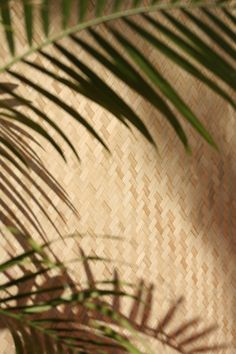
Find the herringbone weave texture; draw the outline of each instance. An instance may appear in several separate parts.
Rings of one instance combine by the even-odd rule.
[[[21,64],[16,65],[17,70],[54,93],[77,110],[90,122],[107,143],[111,151],[111,156],[88,134],[84,128],[46,99],[24,85],[20,85],[17,92],[22,93],[55,120],[70,138],[77,148],[82,162],[78,163],[67,147],[63,147],[68,161],[64,163],[51,147],[39,138],[45,150],[36,148],[46,167],[65,189],[79,214],[79,218],[48,188],[47,193],[64,215],[66,226],[46,203],[45,207],[63,234],[77,231],[90,234],[81,240],[80,245],[86,252],[109,258],[114,262],[96,264],[94,271],[97,279],[105,278],[117,267],[122,280],[136,282],[141,278],[155,285],[155,306],[152,313],[153,325],[165,313],[172,301],[182,295],[186,300],[175,321],[179,322],[198,315],[203,318],[205,325],[217,322],[220,329],[211,337],[213,342],[233,342],[234,348],[220,352],[232,354],[236,352],[236,294],[236,245],[235,238],[236,216],[236,138],[235,113],[219,98],[141,41],[136,43],[152,61],[175,86],[177,90],[198,115],[219,143],[220,154],[208,146],[200,137],[187,127],[193,151],[192,156],[187,155],[170,127],[163,117],[148,104],[92,59],[66,39],[64,45],[89,65],[117,92],[127,101],[143,119],[157,143],[158,152],[153,149],[135,129],[129,130],[123,126],[110,114],[81,96],[72,92],[44,75]],[[22,17],[21,9],[16,3],[14,20],[17,30],[19,53],[25,49],[24,33],[20,21]],[[66,247],[61,241],[56,248],[62,259],[69,259],[79,252],[74,240],[69,240]],[[57,237],[51,225],[33,202],[28,200],[50,238]],[[13,347],[9,335],[2,332],[0,353],[13,353]],[[102,239],[91,234],[122,236],[120,240]],[[1,64],[8,58],[7,47],[1,47]],[[5,75],[0,80],[19,83],[15,78]],[[43,59],[33,55],[30,59],[44,64]],[[80,279],[79,267],[73,267],[74,275]],[[35,31],[35,42],[39,41],[42,33]],[[161,353],[172,353],[172,349],[162,348]],[[6,241],[1,240],[3,259]],[[51,47],[47,51],[52,55],[58,53]],[[83,38],[92,42],[88,34],[82,34]],[[39,202],[43,198],[39,193],[35,195]],[[32,172],[33,178],[40,183],[40,179]],[[26,182],[33,192],[33,186]],[[99,28],[104,34],[105,28]],[[48,129],[55,137],[55,133]]]

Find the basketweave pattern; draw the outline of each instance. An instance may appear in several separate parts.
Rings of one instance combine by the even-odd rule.
[[[205,324],[217,322],[220,329],[213,336],[213,342],[232,342],[236,348],[236,303],[235,286],[236,244],[235,240],[236,208],[235,196],[236,188],[236,161],[235,114],[228,105],[190,76],[184,73],[160,54],[140,41],[136,45],[144,50],[152,61],[175,86],[177,90],[192,107],[219,143],[220,154],[210,147],[186,125],[193,151],[191,156],[187,155],[170,127],[159,113],[83,52],[72,46],[72,42],[64,40],[64,44],[97,72],[117,92],[127,101],[144,120],[158,145],[158,151],[154,150],[134,128],[131,132],[123,126],[110,114],[78,94],[73,93],[61,85],[22,64],[17,64],[16,68],[39,84],[43,85],[75,108],[92,124],[107,143],[111,151],[111,156],[77,123],[45,98],[40,97],[32,89],[20,85],[17,92],[26,94],[32,102],[47,112],[70,138],[78,150],[82,163],[78,163],[67,147],[63,146],[68,162],[64,163],[57,153],[39,137],[46,151],[37,150],[46,167],[66,190],[73,204],[78,210],[79,218],[50,190],[46,191],[64,215],[66,226],[49,207],[52,219],[64,235],[76,231],[87,234],[79,243],[87,253],[92,253],[112,259],[112,263],[96,264],[94,271],[98,279],[111,275],[114,268],[118,268],[121,279],[136,282],[141,278],[155,285],[155,305],[152,316],[153,323],[164,313],[172,300],[184,294],[186,301],[176,322],[198,315],[203,317]],[[69,240],[66,248],[61,241],[54,247],[62,259],[69,259],[79,252],[74,240]],[[21,9],[16,2],[14,20],[17,30],[19,52],[24,50],[23,32],[20,23]],[[50,238],[55,237],[55,232],[34,203],[28,200]],[[1,353],[10,353],[12,343],[8,334],[1,333]],[[110,235],[123,237],[119,240],[101,238],[93,235]],[[3,48],[1,54],[1,62],[8,58],[7,49]],[[79,267],[74,266],[73,275],[80,278]],[[35,41],[40,40],[42,32],[35,32]],[[17,82],[6,74],[3,80]],[[2,240],[2,257],[6,256],[3,248],[7,242]],[[235,353],[233,348],[221,352]],[[40,179],[33,173],[33,178],[40,183]],[[41,60],[34,55],[29,59]],[[162,352],[173,353],[169,348]],[[84,38],[92,39],[86,34],[82,34]],[[50,54],[57,53],[51,47]],[[37,199],[43,198],[38,194]]]

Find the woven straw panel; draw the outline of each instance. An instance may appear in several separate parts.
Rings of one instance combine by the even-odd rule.
[[[202,120],[218,142],[220,153],[212,149],[191,129],[186,125],[193,151],[192,156],[188,156],[165,119],[147,103],[68,40],[62,42],[91,67],[117,92],[127,101],[144,120],[158,146],[158,152],[154,150],[134,128],[131,132],[123,126],[110,114],[81,96],[70,91],[58,83],[20,63],[13,67],[39,84],[43,85],[77,110],[88,120],[105,140],[111,151],[110,155],[77,123],[45,98],[24,85],[20,85],[17,92],[24,94],[58,123],[77,148],[82,162],[78,163],[67,147],[63,147],[67,160],[66,165],[52,147],[39,138],[46,151],[36,148],[39,155],[48,169],[68,193],[70,199],[79,212],[79,218],[49,189],[47,193],[63,214],[66,221],[65,226],[38,193],[36,197],[44,203],[52,218],[63,234],[77,231],[87,234],[79,243],[85,252],[112,259],[113,263],[96,263],[93,269],[97,280],[111,275],[114,268],[118,269],[121,279],[137,283],[140,278],[155,285],[155,298],[151,321],[154,325],[167,310],[172,302],[182,295],[186,298],[174,324],[195,316],[203,317],[205,325],[219,323],[219,330],[211,336],[211,341],[233,343],[234,349],[222,350],[221,353],[236,353],[236,298],[235,294],[236,280],[236,248],[234,231],[236,224],[236,146],[235,113],[226,103],[141,41],[130,34],[149,58],[175,86],[177,90]],[[78,253],[78,247],[72,239],[65,245],[60,241],[55,248],[62,259],[69,259]],[[17,1],[14,5],[19,53],[25,49],[24,33],[19,20],[23,17]],[[56,237],[54,230],[33,202],[28,200],[50,238]],[[1,335],[1,353],[14,353],[10,336],[3,331]],[[30,59],[51,68],[50,64],[33,54]],[[72,266],[73,275],[81,280],[80,266]],[[102,239],[95,235],[119,235],[122,239]],[[1,62],[7,61],[8,55],[6,47],[1,50]],[[0,80],[18,83],[15,78],[5,75]],[[35,33],[35,42],[39,41],[42,35],[40,31]],[[4,249],[7,241],[2,241],[2,258],[6,257]],[[172,349],[162,348],[162,353],[173,353]],[[56,54],[55,49],[49,48],[50,54]],[[82,36],[92,42],[87,33]],[[40,183],[39,179],[34,173],[33,178]],[[161,349],[153,343],[154,350]],[[101,28],[100,32],[105,33],[105,29]],[[27,183],[33,192],[33,187]],[[55,137],[55,133],[48,129]]]

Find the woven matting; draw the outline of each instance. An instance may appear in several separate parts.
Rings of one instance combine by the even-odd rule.
[[[214,94],[142,42],[137,43],[152,61],[175,86],[177,90],[202,120],[219,143],[220,153],[212,149],[194,132],[186,126],[193,151],[192,156],[188,156],[165,119],[148,104],[83,52],[72,46],[72,42],[64,40],[64,44],[99,73],[102,78],[128,102],[143,119],[151,132],[158,146],[157,153],[134,128],[130,131],[107,112],[79,95],[71,92],[51,79],[21,64],[17,64],[16,68],[39,84],[43,85],[77,110],[88,120],[105,140],[111,151],[111,156],[77,123],[45,98],[41,97],[33,90],[20,84],[18,90],[54,119],[69,137],[78,150],[82,163],[78,163],[67,147],[63,147],[68,161],[64,163],[52,147],[39,138],[46,151],[36,149],[45,165],[66,191],[79,213],[79,219],[51,190],[46,191],[63,214],[66,221],[66,226],[49,207],[48,212],[63,234],[78,231],[82,233],[121,236],[121,240],[102,239],[90,235],[83,238],[80,244],[86,252],[113,259],[113,264],[98,263],[93,269],[98,280],[111,274],[113,267],[117,268],[122,279],[134,282],[141,278],[155,285],[155,307],[152,314],[153,322],[165,312],[173,300],[184,294],[186,300],[179,315],[181,320],[200,315],[206,325],[217,322],[220,328],[213,336],[213,342],[233,342],[235,349],[222,350],[222,353],[236,353],[236,293],[236,244],[235,239],[236,213],[236,139],[235,112],[224,102]],[[61,242],[57,247],[63,259],[68,259],[78,251],[73,240],[69,240],[66,248]],[[22,29],[18,20],[22,18],[20,10],[16,5],[15,19],[17,30],[19,52],[25,49]],[[28,200],[51,239],[56,233],[34,203]],[[12,343],[9,335],[4,332],[0,334],[1,342],[1,353],[11,353]],[[1,49],[1,63],[8,57],[6,48]],[[17,82],[14,78],[4,74],[4,81]],[[80,278],[79,269],[73,268],[74,274]],[[35,34],[35,41],[40,40],[41,32]],[[171,349],[163,348],[162,353],[172,353]],[[34,55],[31,60],[45,62]],[[40,183],[39,178],[32,172],[33,178]],[[5,242],[1,241],[3,258]],[[57,53],[50,47],[50,54]],[[28,187],[34,188],[27,182]],[[38,194],[37,199],[43,198]]]

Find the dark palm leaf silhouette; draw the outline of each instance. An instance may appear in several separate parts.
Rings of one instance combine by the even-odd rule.
[[[235,19],[232,9],[234,3],[230,1],[115,1],[74,1],[66,0],[61,2],[61,17],[62,29],[50,38],[50,26],[53,19],[52,15],[53,7],[57,5],[53,0],[41,1],[40,5],[28,0],[22,0],[24,15],[25,29],[30,50],[15,56],[15,40],[11,9],[8,0],[3,0],[1,4],[2,20],[9,49],[14,57],[1,67],[1,72],[7,72],[22,83],[32,88],[67,113],[86,128],[107,150],[108,148],[102,137],[97,133],[85,117],[61,99],[54,93],[36,83],[25,75],[19,73],[15,64],[20,61],[50,77],[61,84],[93,101],[110,112],[123,124],[127,126],[135,126],[146,138],[149,142],[155,145],[154,139],[134,109],[92,69],[73,53],[73,47],[79,47],[90,54],[95,60],[116,76],[157,109],[161,115],[167,119],[186,148],[189,149],[189,144],[179,116],[186,120],[210,145],[217,146],[213,139],[192,110],[179,95],[175,88],[136,46],[137,40],[126,34],[131,29],[138,39],[148,44],[184,70],[202,82],[228,102],[235,108],[236,104],[228,90],[234,91],[236,87],[236,75],[235,67],[231,60],[235,58],[236,51],[234,47],[235,37],[233,26]],[[45,37],[40,44],[34,45],[34,14],[35,6],[40,6],[43,30]],[[179,20],[175,14],[181,13],[187,19],[210,39],[210,42]],[[74,34],[85,29],[89,32],[93,40],[93,45]],[[70,17],[76,3],[80,14],[76,24],[70,25]],[[45,65],[33,62],[29,59],[32,53],[37,53],[40,58],[45,60]],[[57,42],[66,37],[71,37],[70,51]],[[77,153],[68,138],[61,132],[59,126],[53,126],[75,153]],[[30,107],[43,119],[54,124],[47,115],[31,105]],[[52,55],[44,50],[53,45],[58,51],[58,55]],[[106,32],[101,33],[94,27],[100,24],[106,24]],[[118,31],[112,24],[117,18],[122,20]],[[139,15],[143,22],[142,26],[135,19],[129,19],[133,15]],[[46,67],[48,61],[55,67],[60,74]],[[63,153],[56,142],[50,141],[63,157]],[[147,25],[152,26],[155,31],[155,35],[146,29]],[[166,41],[158,39],[160,33],[166,37]],[[95,46],[94,42],[102,49],[103,53]],[[67,59],[70,65],[64,63],[63,58]],[[218,82],[209,75],[210,74],[218,78]],[[164,23],[162,19],[168,20],[169,25]],[[30,117],[21,116],[22,121]],[[211,44],[219,47],[213,49]],[[45,139],[51,139],[46,134]],[[205,19],[201,20],[204,13]],[[14,115],[20,114],[14,111]],[[224,55],[220,54],[223,49]],[[155,17],[148,14],[153,13]]]
[[[155,1],[97,0],[92,2],[85,0],[61,0],[61,29],[52,36],[50,31],[53,20],[53,5],[59,3],[52,0],[44,0],[36,3],[30,0],[22,0],[25,30],[29,47],[24,53],[16,53],[16,38],[12,20],[12,10],[10,0],[1,0],[0,7],[3,28],[12,58],[1,66],[0,72],[9,75],[14,84],[0,83],[0,93],[8,96],[0,101],[0,151],[1,167],[0,184],[4,196],[1,200],[0,220],[8,227],[18,230],[18,239],[25,251],[22,255],[13,257],[1,265],[0,269],[9,279],[0,286],[2,297],[0,310],[2,325],[10,330],[18,353],[48,353],[52,352],[67,353],[122,352],[141,353],[130,341],[130,334],[123,333],[122,328],[131,329],[152,337],[182,353],[211,352],[220,346],[200,346],[197,341],[210,333],[215,327],[209,327],[188,337],[188,330],[198,324],[198,319],[184,321],[174,330],[168,332],[168,326],[182,301],[176,302],[153,329],[149,324],[153,294],[152,285],[146,291],[142,281],[138,287],[129,315],[123,314],[121,297],[129,295],[122,291],[117,272],[110,283],[112,288],[107,290],[95,281],[89,263],[90,258],[80,253],[88,279],[88,287],[80,289],[72,280],[61,261],[50,262],[44,254],[28,247],[29,233],[18,213],[24,214],[29,224],[44,238],[44,232],[35,214],[12,183],[12,179],[23,188],[27,195],[41,208],[31,191],[18,175],[23,175],[42,195],[47,202],[52,203],[41,186],[34,181],[29,169],[38,174],[42,182],[48,185],[69,207],[73,209],[66,193],[45,168],[32,147],[37,141],[36,134],[47,140],[65,161],[64,151],[55,138],[50,135],[41,123],[46,123],[59,135],[79,160],[78,153],[69,138],[51,117],[22,94],[16,94],[15,83],[27,86],[49,101],[63,112],[69,114],[109,151],[107,144],[85,117],[56,94],[37,82],[26,73],[19,73],[17,62],[52,79],[57,83],[94,102],[109,112],[128,128],[135,127],[155,147],[155,140],[133,107],[86,63],[71,48],[80,49],[153,106],[161,117],[166,119],[188,151],[190,147],[182,121],[186,121],[210,144],[216,148],[216,142],[197,116],[178,93],[174,86],[136,45],[136,39],[148,45],[204,84],[225,100],[235,109],[236,72],[235,67],[235,18],[232,1]],[[34,45],[34,11],[36,7],[40,8],[44,37],[41,43]],[[74,4],[78,5],[79,14],[77,23],[72,26],[69,21]],[[23,275],[17,278],[12,276],[10,269],[15,266],[19,267]],[[76,32],[87,30],[90,40],[86,40]],[[36,268],[30,270],[23,264],[27,258]],[[35,277],[43,277],[43,286],[39,288]],[[59,276],[51,276],[50,272],[54,268],[60,270]],[[34,113],[42,121],[38,124],[31,118]],[[70,51],[63,41],[65,37],[70,41]],[[12,286],[17,286],[17,296],[10,291]],[[35,61],[29,56],[36,53],[40,61]],[[112,303],[102,300],[104,296],[110,296]],[[65,283],[70,295],[64,296]],[[52,205],[56,212],[63,218],[56,206]],[[180,21],[176,15],[180,13],[184,20]],[[57,55],[49,51],[52,46]],[[113,22],[119,19],[119,27]],[[194,24],[194,30],[186,23]],[[102,30],[96,27],[103,24]],[[16,215],[12,204],[18,211]]]
[[[37,191],[60,218],[65,223],[63,215],[44,190],[44,186],[49,187],[54,194],[61,199],[63,203],[69,207],[75,213],[77,213],[70,201],[66,192],[59,184],[43,164],[35,149],[39,144],[35,138],[29,132],[19,125],[19,121],[12,119],[4,113],[0,120],[0,133],[1,151],[0,162],[1,166],[0,177],[0,185],[1,191],[0,204],[2,208],[0,219],[5,226],[13,228],[25,234],[31,234],[25,225],[24,219],[27,220],[32,229],[39,234],[45,242],[46,234],[40,223],[36,214],[28,202],[29,200],[33,202],[57,232],[59,234],[61,233],[53,221],[42,202],[36,197],[31,187],[27,186],[26,181],[30,182],[31,186]],[[19,101],[15,92],[17,85],[8,83],[0,83],[0,94],[2,98],[0,101],[0,106],[13,111],[19,106],[25,104]],[[11,98],[7,98],[3,93],[7,91],[17,97]],[[26,193],[27,198],[24,198],[18,187]],[[11,206],[17,207],[17,216]],[[35,176],[40,177],[40,184],[36,181]],[[21,238],[17,238],[22,245]],[[35,127],[40,126],[35,122]],[[30,105],[29,101],[24,102]]]
[[[215,142],[192,110],[179,95],[172,82],[168,81],[164,76],[136,46],[137,39],[155,49],[184,70],[202,82],[225,100],[234,108],[236,104],[232,94],[236,87],[235,54],[234,44],[235,40],[234,28],[235,18],[230,1],[100,1],[73,1],[67,0],[60,2],[61,27],[56,34],[51,35],[50,29],[53,23],[53,12],[58,5],[57,1],[49,0],[36,2],[29,0],[22,0],[23,20],[29,48],[25,52],[16,54],[16,38],[12,20],[13,12],[10,0],[3,0],[0,4],[2,23],[8,46],[12,56],[0,69],[0,73],[7,73],[21,84],[31,88],[58,108],[72,117],[81,125],[109,151],[107,144],[90,123],[78,110],[67,103],[54,92],[36,82],[25,71],[22,75],[17,69],[17,63],[20,62],[47,77],[94,102],[109,112],[128,128],[135,126],[151,144],[155,145],[155,141],[141,119],[129,103],[98,74],[88,63],[83,61],[73,48],[85,52],[98,63],[153,106],[169,122],[184,145],[186,149],[190,148],[186,134],[181,124],[180,116],[189,122],[207,142],[216,147]],[[40,186],[36,184],[28,170],[29,166],[70,208],[74,209],[65,192],[58,184],[53,177],[43,166],[39,158],[32,150],[37,135],[43,137],[53,146],[63,159],[66,159],[63,149],[57,141],[41,123],[46,123],[69,147],[79,160],[78,153],[69,138],[58,124],[44,111],[15,90],[15,83],[10,86],[0,82],[0,92],[9,96],[0,102],[1,131],[0,142],[0,150],[2,171],[1,176],[1,183],[4,193],[25,216],[36,231],[42,235],[41,227],[23,199],[11,185],[8,177],[4,178],[2,174],[9,175],[20,183],[32,200],[32,192],[18,179],[16,171],[26,177],[50,204],[51,202]],[[36,8],[40,10],[43,34],[40,43],[35,45],[34,40],[35,12]],[[22,225],[13,212],[11,206],[1,201],[6,217],[10,215],[17,227],[22,229]],[[183,21],[178,20],[179,13],[207,37],[202,36]],[[76,23],[70,24],[71,11],[76,7],[79,14]],[[75,33],[86,29],[92,40],[85,40]],[[70,39],[70,50],[61,40],[65,38]],[[32,61],[29,56],[35,52],[40,60]],[[36,115],[40,120],[38,124],[31,116]],[[119,27],[113,25],[114,21],[120,19]],[[57,54],[52,54],[48,49],[53,47]],[[102,31],[94,26],[104,24]],[[154,31],[150,32],[147,26],[152,27]],[[34,137],[30,139],[29,130]],[[22,135],[19,140],[15,134]],[[159,39],[160,33],[165,39]],[[8,185],[2,185],[8,181]]]
[[[41,136],[53,146],[62,158],[66,160],[64,149],[56,139],[61,138],[77,158],[79,153],[59,124],[50,117],[50,110],[44,110],[15,90],[16,83],[28,87],[47,100],[48,104],[55,106],[63,113],[69,114],[109,151],[107,144],[86,117],[82,115],[77,107],[73,107],[56,93],[34,80],[34,76],[27,73],[28,68],[34,72],[40,72],[45,78],[50,77],[58,84],[95,103],[111,113],[127,128],[135,127],[154,147],[156,142],[135,109],[88,63],[81,59],[84,53],[148,102],[156,109],[157,117],[165,118],[172,127],[187,150],[191,149],[181,120],[186,120],[207,142],[216,147],[216,143],[210,133],[205,129],[200,120],[175,89],[174,83],[167,80],[163,74],[136,45],[137,41],[147,45],[201,82],[235,108],[236,69],[235,64],[235,17],[233,9],[233,1],[167,1],[153,1],[100,0],[94,1],[76,0],[64,0],[59,2],[54,0],[37,1],[25,0],[18,2],[18,7],[22,4],[24,26],[29,49],[21,53],[16,53],[17,38],[13,24],[13,4],[8,0],[0,1],[1,23],[12,58],[1,65],[0,72],[9,75],[15,84],[7,85],[0,81],[0,93],[8,96],[0,102],[1,135],[0,140],[1,176],[1,186],[11,204],[1,201],[3,209],[1,219],[4,223],[10,217],[12,222],[26,234],[27,230],[13,211],[12,205],[27,217],[29,224],[42,236],[42,227],[27,206],[26,202],[12,185],[8,177],[13,178],[26,192],[30,199],[37,203],[30,189],[18,178],[18,173],[24,176],[42,195],[48,203],[52,203],[40,185],[35,182],[29,170],[29,166],[72,210],[73,208],[66,193],[49,172],[43,166],[38,156],[32,150],[32,146],[37,140],[37,136]],[[42,35],[39,43],[34,43],[36,9],[40,12],[42,27]],[[54,17],[56,11],[60,12],[61,26],[53,35],[51,29],[54,23]],[[78,17],[75,23],[71,24],[70,17],[78,9]],[[17,67],[19,62],[25,66],[24,74],[20,73]],[[76,32],[86,31],[89,37],[84,38]],[[43,123],[55,132],[53,136],[48,132]],[[36,53],[38,60],[32,60],[30,55]],[[69,47],[62,40],[67,38],[69,42]],[[38,116],[37,123],[32,117]],[[120,20],[117,27],[115,20]]]
[[[28,251],[11,258],[0,265],[0,272],[5,275],[8,279],[0,285],[1,294],[0,307],[0,322],[2,328],[8,328],[12,335],[17,353],[49,353],[53,352],[68,353],[120,353],[142,353],[132,342],[132,338],[136,339],[136,333],[151,337],[157,340],[181,353],[211,352],[226,347],[218,344],[209,346],[198,345],[198,340],[206,338],[217,326],[211,326],[197,332],[194,326],[200,322],[199,318],[181,323],[171,332],[167,329],[183,300],[182,298],[174,303],[163,318],[159,320],[156,327],[150,326],[149,321],[152,312],[153,292],[153,286],[146,287],[142,280],[133,294],[124,289],[124,283],[119,278],[116,270],[112,279],[98,282],[93,274],[91,263],[105,260],[95,256],[88,256],[81,250],[77,261],[81,263],[87,278],[86,285],[74,282],[68,273],[66,265],[57,260],[52,262],[47,255],[48,243],[39,246],[33,241]],[[129,312],[123,310],[123,302],[127,296],[132,300]],[[12,273],[16,268],[22,272],[20,276]],[[51,275],[52,270],[57,270],[57,275]],[[12,294],[13,287],[17,287],[17,292]],[[188,333],[189,329],[195,329],[190,336]],[[38,285],[38,278],[41,278],[41,286]],[[27,269],[27,264],[31,264],[31,270]],[[106,301],[107,296],[112,301]]]

